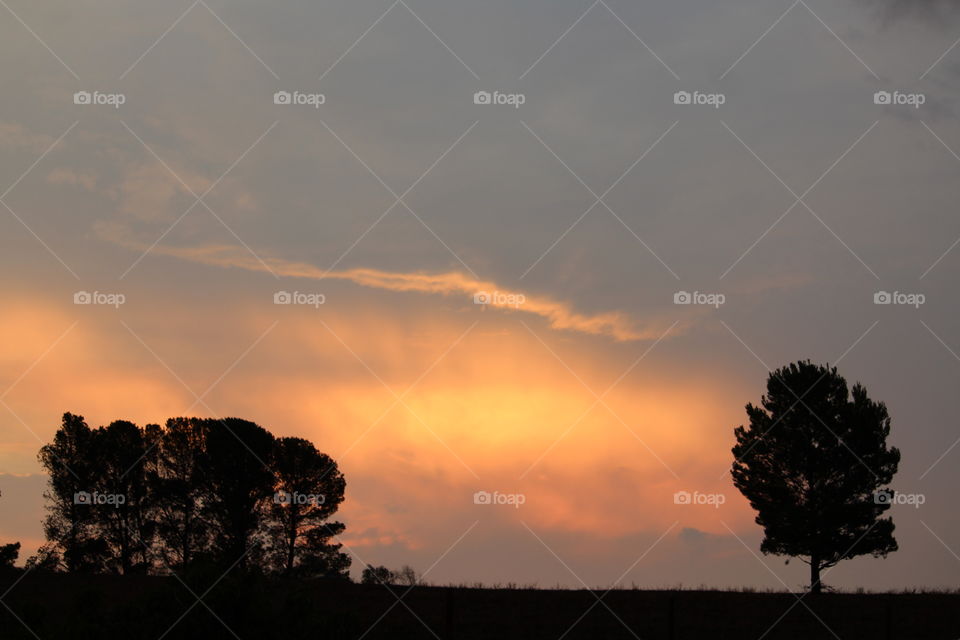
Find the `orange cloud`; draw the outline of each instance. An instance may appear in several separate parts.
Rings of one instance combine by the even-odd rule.
[[[142,424],[185,413],[195,400],[177,380],[178,376],[200,393],[212,383],[277,319],[276,328],[215,386],[202,404],[188,411],[196,415],[237,415],[257,421],[278,434],[308,437],[339,462],[348,480],[348,498],[338,517],[348,525],[347,541],[360,547],[418,549],[442,547],[477,519],[490,531],[522,531],[521,520],[536,529],[606,540],[647,531],[664,532],[673,522],[722,535],[721,519],[732,524],[749,522],[749,510],[738,501],[723,470],[729,465],[729,441],[740,410],[728,398],[744,396],[723,380],[689,377],[679,386],[664,377],[658,347],[610,392],[599,405],[590,389],[600,394],[648,347],[642,344],[601,347],[543,335],[549,349],[510,315],[486,314],[471,332],[469,318],[439,314],[423,305],[388,315],[375,303],[326,308],[321,317],[309,310],[239,302],[228,310],[164,299],[162,321],[153,306],[108,311],[22,298],[0,318],[0,331],[19,338],[0,357],[0,376],[11,383],[79,317],[80,323],[27,374],[6,400],[43,442],[50,440],[64,410],[79,412],[93,425],[124,417]],[[38,470],[34,456],[41,443],[0,406],[0,455],[11,463],[6,468],[21,474]],[[723,509],[674,506],[672,497],[678,490],[724,491],[729,499]],[[524,493],[527,502],[520,508],[474,505],[472,495],[477,490]],[[119,323],[122,318],[177,375],[172,374]],[[206,345],[200,358],[196,352],[196,339]]]
[[[684,327],[679,323],[672,325],[664,321],[650,322],[640,328],[624,313],[615,311],[592,314],[576,312],[569,303],[557,301],[547,296],[526,294],[522,291],[505,288],[492,281],[480,280],[459,272],[428,273],[416,272],[390,272],[374,269],[360,268],[344,270],[324,270],[312,264],[273,258],[259,259],[244,249],[229,245],[206,245],[190,247],[151,246],[129,239],[121,228],[102,225],[97,229],[102,237],[131,249],[143,252],[149,249],[154,253],[214,266],[261,272],[271,272],[280,276],[319,280],[326,279],[348,281],[361,286],[392,291],[463,296],[472,302],[477,295],[481,295],[487,306],[504,310],[533,314],[546,319],[552,328],[611,337],[618,341],[646,341],[680,333]]]

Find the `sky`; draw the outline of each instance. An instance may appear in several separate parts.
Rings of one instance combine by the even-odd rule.
[[[957,113],[960,19],[953,2],[827,1],[630,3],[619,0],[488,2],[424,0],[256,3],[249,0],[154,3],[0,1],[0,400],[0,541],[21,540],[25,558],[42,542],[44,476],[35,456],[69,410],[97,426],[121,418],[145,424],[183,415],[244,417],[280,435],[306,437],[339,462],[349,484],[340,514],[356,575],[364,564],[411,565],[432,582],[798,588],[807,580],[804,564],[759,555],[760,527],[729,477],[734,428],[745,422],[744,404],[759,401],[769,371],[799,358],[831,364],[889,407],[902,460],[893,487],[924,502],[892,506],[900,550],[887,558],[846,561],[824,575],[825,583],[847,588],[955,587],[960,560],[960,445],[954,398],[960,378],[960,318],[954,284],[960,269],[960,124]],[[510,497],[512,504],[476,504],[476,491]],[[706,497],[703,504],[676,504],[678,491]]]

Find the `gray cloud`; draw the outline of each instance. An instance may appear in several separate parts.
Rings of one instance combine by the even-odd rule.
[[[944,19],[955,20],[960,13],[960,3],[955,0],[858,0],[876,10],[883,20],[888,23],[909,19],[920,19],[932,25]]]

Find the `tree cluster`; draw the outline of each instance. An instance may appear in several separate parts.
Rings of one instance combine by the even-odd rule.
[[[379,566],[369,565],[362,571],[361,580],[361,584],[373,584],[392,585],[415,586],[420,582],[420,577],[412,567],[405,565],[398,570],[391,570],[385,566]]]
[[[334,460],[319,451],[305,438],[277,437],[255,423],[240,419],[171,418],[162,426],[153,424],[142,427],[122,419],[98,428],[90,428],[81,416],[65,413],[52,442],[41,448],[38,458],[50,476],[44,531],[48,542],[27,566],[91,573],[162,573],[197,566],[232,567],[265,573],[311,577],[348,577],[350,560],[334,540],[345,529],[342,523],[329,520],[344,499],[345,481]]]

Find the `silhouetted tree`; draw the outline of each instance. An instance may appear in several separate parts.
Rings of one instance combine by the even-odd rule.
[[[399,571],[393,572],[394,581],[402,585],[411,586],[415,586],[419,581],[419,577],[414,569],[408,565],[403,565]]]
[[[344,497],[345,481],[335,462],[327,455],[319,452],[309,440],[288,437],[275,440],[271,466],[276,476],[275,493],[269,508],[269,529],[272,546],[273,565],[287,576],[291,574],[332,577],[348,577],[350,558],[339,551],[341,544],[331,544],[330,539],[345,530],[343,523],[327,521],[337,510]]]
[[[344,499],[345,481],[335,462],[306,440],[295,438],[276,440],[270,432],[250,421],[235,419],[173,418],[164,427],[152,425],[142,428],[131,422],[119,421],[91,430],[81,416],[65,413],[52,442],[42,448],[38,457],[50,476],[48,515],[43,523],[48,542],[27,564],[49,570],[62,563],[67,571],[130,573],[189,566],[202,560],[213,564],[312,577],[349,578],[350,559],[332,539],[344,531],[343,523],[328,521]]]
[[[50,476],[48,514],[44,526],[47,538],[71,571],[128,573],[134,570],[145,571],[148,565],[147,555],[153,528],[147,509],[147,483],[145,471],[149,452],[143,430],[131,422],[118,421],[92,431],[81,417],[66,413],[52,443],[42,448],[38,457]]]
[[[260,563],[262,542],[258,537],[267,503],[274,493],[274,475],[268,465],[272,454],[274,438],[269,432],[253,422],[235,418],[209,419],[204,421],[206,448],[203,460],[205,471],[204,510],[214,531],[212,550],[217,561],[227,565],[236,564],[242,568]]]
[[[180,568],[188,566],[198,555],[209,551],[211,530],[203,509],[206,488],[204,460],[206,447],[205,422],[196,418],[172,418],[167,421],[164,429],[156,428],[157,433],[148,438],[156,443],[156,454],[149,472],[149,479],[159,552],[166,565]]]
[[[340,551],[343,546],[339,543],[330,543],[331,537],[340,535],[345,529],[344,523],[333,522],[309,529],[303,536],[304,542],[298,553],[299,559],[294,568],[294,575],[334,578],[350,580],[349,571],[351,564],[350,556]]]
[[[394,577],[393,572],[384,566],[368,566],[362,571],[361,580],[361,584],[379,584],[388,585],[394,583]]]
[[[149,510],[146,466],[156,450],[148,445],[144,430],[131,422],[120,420],[93,431],[93,460],[95,467],[95,484],[88,491],[98,491],[109,497],[104,503],[94,500],[88,507],[93,513],[95,532],[107,546],[106,569],[114,573],[146,572],[149,563],[148,556],[155,528]]]
[[[95,474],[92,431],[81,416],[65,413],[62,419],[62,424],[55,434],[53,442],[41,448],[37,458],[50,476],[49,489],[44,495],[49,501],[47,506],[48,514],[44,521],[44,530],[46,537],[52,544],[46,557],[55,557],[62,560],[67,570],[73,572],[87,572],[101,570],[106,554],[106,545],[93,534],[94,515],[88,504],[77,503],[76,497],[83,492],[88,492],[94,484]]]
[[[762,553],[799,557],[810,565],[810,591],[821,592],[820,572],[844,559],[867,554],[880,558],[897,549],[892,519],[879,517],[890,507],[887,486],[896,472],[900,458],[898,449],[885,446],[891,423],[885,405],[871,400],[859,382],[848,392],[847,383],[835,369],[801,360],[771,373],[760,406],[746,405],[749,425],[736,428],[732,476],[735,484],[757,512],[756,522],[764,528]]]
[[[18,542],[0,545],[0,569],[13,567],[19,555],[21,544]]]
[[[30,571],[51,572],[57,572],[62,571],[65,567],[56,544],[48,542],[40,547],[35,555],[30,556],[26,561],[24,566],[26,570]]]

